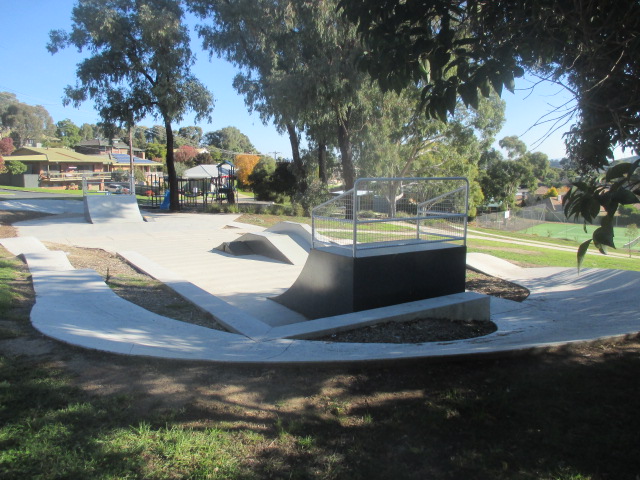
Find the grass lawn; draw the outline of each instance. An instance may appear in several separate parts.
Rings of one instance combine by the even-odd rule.
[[[529,266],[543,266],[576,267],[576,252],[547,249],[542,247],[519,245],[487,240],[469,239],[467,243],[469,252],[479,252],[488,254]],[[602,255],[594,248],[589,248],[590,252],[597,253],[593,255],[586,255],[581,268],[593,268],[616,269],[640,271],[640,258],[636,255],[631,258],[625,257],[616,257],[609,255]]]
[[[364,366],[291,367],[234,365],[119,356],[74,348],[45,338],[30,326],[28,314],[34,298],[27,271],[22,263],[0,248],[0,478],[5,479],[267,479],[480,479],[635,480],[640,474],[640,398],[637,387],[640,374],[640,337],[575,345],[495,359],[479,358],[449,362],[409,362]],[[471,248],[500,250],[500,244],[476,243]],[[516,245],[501,244],[504,251]]]
[[[570,240],[577,243],[581,243],[592,238],[593,232],[599,225],[587,225],[587,233],[585,233],[583,224],[555,223],[545,223],[525,229],[521,233],[536,235],[540,237],[550,237]],[[627,238],[626,227],[614,227],[614,233],[615,243],[619,248],[635,238]]]

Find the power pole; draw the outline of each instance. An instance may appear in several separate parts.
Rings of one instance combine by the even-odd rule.
[[[282,152],[273,151],[275,152],[270,152],[274,154],[274,160],[278,161],[277,160],[277,154]]]

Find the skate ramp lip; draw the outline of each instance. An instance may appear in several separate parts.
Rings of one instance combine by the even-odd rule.
[[[84,213],[86,221],[90,223],[134,223],[143,222],[144,220],[140,212],[136,197],[132,195],[121,194],[123,195],[91,195],[83,197],[84,207]]]

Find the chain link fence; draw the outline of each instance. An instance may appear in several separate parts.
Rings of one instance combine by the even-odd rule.
[[[569,219],[562,211],[553,211],[544,206],[535,206],[521,209],[516,212],[503,212],[485,213],[476,217],[475,223],[478,227],[508,231],[518,231],[527,229],[545,223],[572,223],[570,224],[582,223],[582,220]]]

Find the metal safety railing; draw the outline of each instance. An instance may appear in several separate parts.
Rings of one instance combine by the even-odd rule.
[[[447,242],[466,245],[469,182],[464,177],[424,178],[372,178],[358,179],[353,188],[314,208],[312,212],[312,238],[313,248],[333,247],[341,249],[355,257],[361,252],[369,249],[413,245],[424,245]]]

